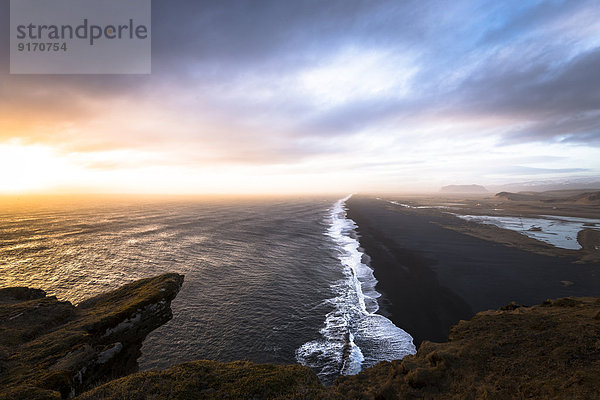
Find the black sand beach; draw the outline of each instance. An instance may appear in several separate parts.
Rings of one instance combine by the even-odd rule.
[[[476,312],[488,309],[495,309],[512,301],[525,305],[537,304],[548,298],[572,296],[600,296],[600,264],[573,264],[574,259],[543,256],[470,236],[441,227],[435,223],[449,224],[448,218],[436,211],[426,215],[363,196],[353,196],[347,203],[349,217],[357,223],[361,246],[371,258],[371,265],[379,282],[376,289],[383,295],[380,300],[381,312],[413,336],[415,344],[419,345],[423,340],[446,341],[449,328],[460,320],[471,318]]]

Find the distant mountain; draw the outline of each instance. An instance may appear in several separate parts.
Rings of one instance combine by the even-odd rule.
[[[530,194],[522,193],[500,192],[495,195],[495,197],[506,200],[515,201],[520,201],[534,200],[538,199],[534,196]]]
[[[572,198],[575,202],[579,204],[583,204],[600,205],[600,191],[596,191],[594,192],[589,192],[581,194],[582,195],[575,196]]]
[[[473,184],[471,185],[451,185],[445,186],[440,189],[440,192],[445,193],[488,193],[488,190],[484,187],[480,185]]]
[[[531,181],[516,183],[512,183],[500,185],[491,185],[487,187],[493,192],[521,192],[525,191],[530,192],[540,192],[562,190],[582,190],[595,191],[600,190],[600,177],[590,177],[588,178],[583,178],[562,180]]]
[[[593,189],[584,189],[582,190],[555,190],[540,192],[531,191],[514,193],[505,191],[497,193],[495,197],[500,199],[512,201],[539,201],[547,203],[573,203],[585,205],[600,205],[600,191]]]

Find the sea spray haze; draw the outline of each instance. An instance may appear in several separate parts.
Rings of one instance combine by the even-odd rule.
[[[94,202],[41,202],[24,205],[5,205],[0,213],[0,286],[16,285],[42,287],[60,298],[76,302],[136,279],[175,270],[186,275],[185,285],[173,303],[174,319],[150,335],[142,347],[141,369],[167,367],[187,360],[210,359],[225,361],[245,359],[257,362],[293,363],[299,360],[312,366],[324,381],[331,381],[339,373],[354,373],[383,359],[397,358],[414,351],[411,338],[385,318],[376,314],[378,296],[371,270],[362,263],[352,221],[345,218],[344,202],[330,198],[206,199],[172,200],[135,199]]]

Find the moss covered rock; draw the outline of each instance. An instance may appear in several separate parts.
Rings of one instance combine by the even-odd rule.
[[[48,297],[41,289],[11,288],[0,289],[0,398],[25,399],[66,398],[86,389],[96,382],[114,378],[136,371],[142,343],[147,334],[172,318],[170,303],[179,291],[184,277],[177,274],[166,274],[157,277],[136,281],[111,292],[94,297],[83,302],[76,307],[70,303],[57,300],[54,296]]]

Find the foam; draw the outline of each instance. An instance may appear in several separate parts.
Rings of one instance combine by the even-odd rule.
[[[377,282],[372,269],[363,261],[364,255],[356,238],[356,224],[346,216],[345,202],[351,197],[347,196],[335,203],[329,215],[329,228],[326,234],[334,242],[341,265],[344,278],[332,284],[332,288],[336,296],[325,301],[334,309],[326,315],[324,326],[320,331],[322,338],[304,344],[296,351],[296,357],[299,362],[316,370],[319,376],[326,382],[332,380],[339,374],[346,375],[359,373],[364,367],[372,366],[380,361],[398,359],[416,352],[411,336],[382,315],[375,314],[379,308],[377,299],[382,295],[375,290]]]

